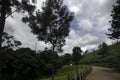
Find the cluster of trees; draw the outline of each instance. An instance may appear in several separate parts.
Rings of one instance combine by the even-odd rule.
[[[62,67],[60,61],[60,57],[56,54],[58,53],[54,53],[50,50],[44,51],[36,54],[35,51],[30,50],[32,49],[26,48],[21,48],[14,51],[15,50],[9,49],[5,50],[4,47],[2,50],[1,48],[0,54],[2,63],[1,61],[1,80],[27,80],[25,79],[34,80],[39,79],[47,76],[51,76],[52,73],[51,68],[54,66],[54,73],[60,68]],[[53,63],[53,66],[52,65]]]
[[[64,58],[63,59],[64,66],[65,65],[70,65],[71,64],[78,65],[80,60],[82,56],[82,54],[81,56],[82,51],[80,47],[75,47],[74,46],[73,51],[70,55],[70,53],[67,53],[60,57]]]
[[[47,77],[52,76],[53,72],[54,69],[54,74],[62,67],[65,65],[70,65],[71,61],[76,65],[78,65],[78,63],[80,59],[81,55],[81,51],[80,47],[75,47],[73,48],[73,52],[72,56],[71,54],[66,54],[62,56],[58,56],[57,52],[52,53],[54,52],[51,50],[47,50],[37,53],[28,48],[20,48],[16,50],[15,51],[11,49],[6,49],[6,51],[3,47],[3,50],[2,48],[0,54],[2,62],[1,63],[2,67],[1,65],[2,72],[1,70],[1,80],[27,80],[25,79],[33,80],[42,78],[47,76],[49,76]],[[53,71],[52,69],[53,67]]]
[[[2,63],[1,61],[1,74],[0,79],[3,80],[25,80],[29,79],[30,80],[34,80],[38,78],[42,77],[44,71],[45,65],[37,55],[36,55],[34,51],[33,51],[28,48],[23,48],[19,49],[15,51],[14,51],[10,49],[9,50],[7,49],[8,50],[1,49],[0,54]]]

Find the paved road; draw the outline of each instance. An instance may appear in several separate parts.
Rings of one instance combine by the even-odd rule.
[[[93,69],[91,73],[90,73],[86,79],[87,80],[120,80],[120,73],[118,73],[112,70],[112,69],[100,67],[93,67]]]

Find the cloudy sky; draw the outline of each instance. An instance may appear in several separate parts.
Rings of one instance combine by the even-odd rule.
[[[69,36],[66,39],[66,45],[62,48],[64,49],[64,53],[68,53],[67,52],[71,53],[74,46],[80,46],[84,52],[86,50],[91,50],[95,48],[97,48],[97,46],[103,42],[106,42],[107,44],[111,44],[113,41],[107,38],[108,37],[104,34],[108,32],[108,28],[110,27],[110,23],[108,22],[111,20],[110,13],[111,15],[112,5],[115,4],[115,0],[64,0],[64,4],[68,6],[69,10],[75,13],[75,17],[72,23],[71,24]],[[23,45],[21,46],[26,47],[28,47],[34,50],[35,48],[35,44],[37,44],[37,50],[44,50],[45,47],[49,47],[52,45],[48,44],[43,43],[45,42],[40,41],[38,42],[36,38],[36,36],[31,33],[31,29],[29,28],[27,24],[22,23],[21,19],[23,15],[24,14],[13,13],[14,18],[10,18],[12,17],[7,18],[5,28],[5,32],[7,32],[12,35],[14,35],[16,39],[21,41]],[[37,5],[39,9],[41,7],[41,3],[45,0],[38,0],[38,1]]]

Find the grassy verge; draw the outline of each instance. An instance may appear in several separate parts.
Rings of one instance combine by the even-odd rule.
[[[73,75],[70,77],[74,77],[72,76],[77,74],[77,70],[76,69],[77,67],[75,66],[71,66],[67,65],[65,66],[61,69],[55,74],[54,80],[68,80],[68,75]],[[86,69],[86,67],[82,66],[78,66],[78,70],[79,71],[82,73],[84,73]],[[51,78],[45,78],[43,79],[39,79],[42,80],[51,80]]]

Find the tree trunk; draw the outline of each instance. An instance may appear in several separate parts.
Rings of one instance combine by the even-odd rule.
[[[52,80],[54,80],[54,67],[52,63]]]
[[[0,50],[1,52],[2,43],[2,37],[4,29],[5,23],[5,19],[6,13],[5,8],[5,4],[3,4],[4,2],[4,0],[2,0],[2,4],[1,7],[2,5],[1,10],[0,15],[1,13],[0,18]],[[2,62],[1,59],[1,53],[0,54],[0,67]],[[1,67],[0,69],[0,75],[1,73]],[[1,78],[1,74],[0,76]]]
[[[51,75],[52,79],[53,80],[54,80],[54,67],[52,63],[52,77]],[[52,47],[52,51],[54,54],[55,48],[55,46],[53,42]]]
[[[2,37],[4,29],[5,23],[6,11],[5,6],[6,8],[4,1],[5,0],[2,0],[1,15],[0,18],[0,49],[1,47],[2,41]]]
[[[53,54],[55,50],[55,45],[53,43],[52,46],[53,44],[52,48]]]

